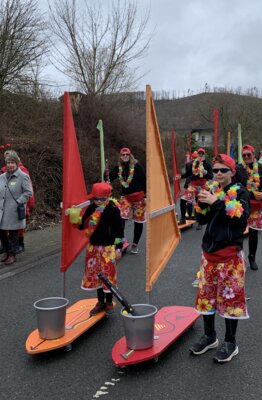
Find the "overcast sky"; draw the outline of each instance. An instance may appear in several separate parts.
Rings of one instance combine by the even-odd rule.
[[[160,90],[175,91],[181,95],[189,89],[195,92],[203,91],[206,83],[211,87],[224,87],[236,89],[241,86],[244,90],[255,86],[262,91],[262,53],[261,49],[262,37],[262,0],[137,0],[138,7],[141,12],[149,5],[151,9],[151,15],[148,29],[154,33],[148,54],[143,61],[143,72],[147,73],[138,86],[138,90],[144,90],[146,84],[150,84],[153,90]],[[45,77],[63,83],[64,79],[49,67],[45,72]],[[47,0],[38,0],[42,8],[46,4]],[[112,0],[102,0],[102,2],[109,2]]]

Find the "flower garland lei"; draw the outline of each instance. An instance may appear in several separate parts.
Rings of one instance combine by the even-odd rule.
[[[222,190],[222,188],[218,186],[218,183],[214,181],[209,187],[212,192],[216,195],[217,199],[225,202],[225,206],[226,212],[227,215],[232,218],[235,217],[240,218],[243,213],[244,210],[240,201],[236,200],[237,198],[237,192],[240,188],[239,184],[234,184],[234,185],[230,187],[226,193]],[[209,205],[207,208],[201,209],[199,205],[197,203],[195,206],[196,212],[200,213],[204,215],[210,210],[210,209]]]
[[[114,203],[114,205],[118,207],[120,210],[120,205],[118,201],[115,199],[111,197],[109,199],[96,208],[89,218],[86,231],[85,232],[86,237],[89,239],[95,230],[98,225],[102,215],[106,207],[109,203],[110,201]]]
[[[202,177],[203,179],[204,173],[204,169],[203,162],[201,162],[197,159],[193,161],[192,168],[192,172],[194,176],[199,175],[201,179]]]
[[[243,164],[245,168],[248,175],[248,178],[246,186],[248,191],[250,192],[254,192],[259,190],[258,189],[260,185],[260,178],[258,170],[258,163],[255,161],[253,164],[253,171],[250,167],[250,166],[244,163]]]
[[[134,162],[130,162],[129,175],[126,181],[124,180],[123,175],[123,167],[121,163],[118,164],[118,175],[120,183],[124,188],[128,188],[130,184],[132,181],[134,175],[134,171],[135,167]]]

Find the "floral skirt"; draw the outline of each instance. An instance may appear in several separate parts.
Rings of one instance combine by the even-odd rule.
[[[121,217],[128,220],[128,219],[132,218],[135,222],[142,223],[146,222],[146,202],[144,198],[143,197],[140,201],[134,202],[132,202],[132,203],[127,200],[125,196],[121,196],[120,200],[121,212]]]
[[[203,179],[203,183],[198,184],[194,184],[194,181],[190,183],[189,187],[186,189],[181,197],[181,199],[185,200],[189,202],[194,202],[195,200],[196,195],[201,191],[199,190],[206,189],[207,187],[207,181]]]
[[[117,276],[116,275],[116,268],[115,247],[114,245],[104,246],[96,246],[89,244],[87,246],[85,261],[85,267],[84,274],[82,280],[81,288],[85,290],[95,290],[93,289],[103,288],[104,292],[110,292],[110,291],[97,276],[99,272],[103,272],[112,284],[116,285]]]
[[[245,319],[249,318],[247,310],[245,291],[245,265],[246,265],[243,251],[239,251],[229,262],[223,263],[211,263],[202,255],[199,282],[195,308],[200,313],[205,315],[217,313],[225,318],[240,319]]]
[[[251,213],[248,219],[248,226],[253,229],[258,230],[262,230],[262,209],[256,210],[253,211],[251,208]]]

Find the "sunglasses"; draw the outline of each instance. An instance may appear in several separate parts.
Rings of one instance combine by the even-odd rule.
[[[230,169],[226,168],[213,168],[213,173],[217,174],[219,171],[224,174],[228,172],[228,171],[232,171]]]
[[[204,153],[198,153],[199,156],[204,156]]]
[[[252,155],[252,153],[243,153],[242,156],[244,158],[253,156]]]
[[[107,199],[107,197],[93,197],[93,200],[96,201],[105,202]]]
[[[121,156],[129,156],[129,154],[127,153],[122,153]]]

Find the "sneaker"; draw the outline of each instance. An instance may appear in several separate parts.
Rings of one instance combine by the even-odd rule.
[[[230,360],[239,353],[238,346],[234,343],[224,341],[221,347],[217,352],[213,358],[213,360],[219,363],[232,361]]]
[[[254,270],[258,270],[258,266],[255,261],[255,257],[253,256],[248,256],[250,267],[250,269]]]
[[[114,307],[112,302],[108,303],[106,303],[105,306],[105,311],[107,315],[110,315],[114,313]]]
[[[10,256],[6,253],[5,252],[1,258],[1,262],[6,262],[9,257]]]
[[[186,223],[186,219],[184,218],[180,218],[179,223],[178,221],[178,225],[185,225]]]
[[[12,255],[9,255],[9,256],[4,263],[6,265],[11,265],[16,262],[16,257]]]
[[[138,245],[133,243],[134,244],[132,244],[128,247],[127,252],[133,254],[137,254],[138,252]]]
[[[90,315],[95,315],[105,310],[105,304],[101,302],[98,302],[93,309],[90,310]]]
[[[197,343],[196,343],[189,349],[191,353],[195,355],[199,355],[203,354],[210,349],[216,348],[217,347],[219,343],[217,338],[213,337],[208,337],[207,335],[203,335]]]

